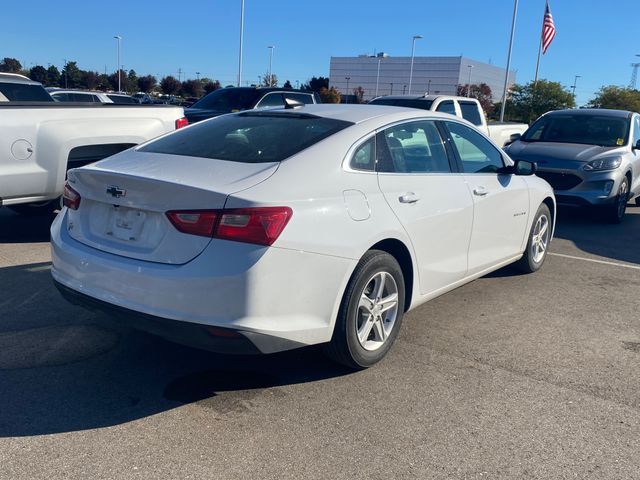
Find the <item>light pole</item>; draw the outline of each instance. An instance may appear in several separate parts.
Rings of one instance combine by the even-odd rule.
[[[117,40],[117,59],[118,81],[118,92],[122,91],[121,90],[121,75],[120,64],[121,48],[121,44],[122,36],[120,35],[115,35],[113,38]]]
[[[467,97],[470,97],[471,83],[471,78],[473,65],[467,65],[467,66],[469,70],[468,86],[467,91]]]
[[[195,72],[197,77],[197,81],[201,80],[200,79],[200,72]]]
[[[347,95],[345,99],[345,103],[348,103],[349,87],[349,82],[351,77],[350,76],[346,76],[348,77],[345,77],[347,84],[346,91],[346,95]]]
[[[518,0],[514,0],[514,6],[511,32],[508,53],[507,63],[505,73],[505,77],[503,93],[501,105],[500,118],[500,122],[504,122],[504,117],[507,98],[508,82],[509,76],[509,72],[511,61],[512,50],[516,23],[518,4]],[[537,80],[537,71],[536,73],[536,82]]]
[[[68,88],[68,80],[67,82],[68,77],[67,64],[67,59],[63,59],[64,63],[64,70],[63,68],[65,80],[65,89]]]
[[[238,88],[241,86],[242,70],[242,65],[243,43],[243,39],[244,17],[244,0],[241,0],[241,4],[240,27],[240,31],[239,54],[238,74],[237,83]]]
[[[411,94],[412,78],[413,74],[413,70],[415,51],[415,46],[416,40],[424,38],[420,35],[414,35],[412,38],[412,51],[410,68],[409,87],[409,95]]]
[[[432,80],[430,78],[428,81],[427,95],[431,94],[430,93],[430,89]]]
[[[576,94],[575,94],[577,83],[577,79],[583,77],[580,75],[575,75],[574,79],[574,83],[571,88],[572,88],[572,94],[574,98],[575,101]]]
[[[380,71],[380,67],[382,58],[378,58],[377,67],[376,87],[375,92],[375,97],[378,97],[379,83]]]
[[[273,45],[272,45],[267,47],[270,51],[269,60],[269,87],[273,86],[273,82],[272,67],[273,54],[275,46]]]

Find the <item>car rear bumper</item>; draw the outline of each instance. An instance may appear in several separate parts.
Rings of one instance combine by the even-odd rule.
[[[52,276],[69,297],[69,292],[77,292],[76,302],[85,304],[95,302],[102,306],[111,306],[120,313],[118,317],[127,317],[129,312],[134,312],[138,323],[147,324],[155,319],[161,324],[168,322],[193,324],[197,327],[216,327],[239,333],[253,344],[262,354],[329,341],[342,292],[355,265],[353,260],[272,247],[264,247],[215,239],[198,257],[183,265],[162,264],[127,258],[98,250],[77,241],[69,236],[66,223],[67,209],[63,209],[51,227]],[[170,328],[160,335],[186,343],[180,335]]]

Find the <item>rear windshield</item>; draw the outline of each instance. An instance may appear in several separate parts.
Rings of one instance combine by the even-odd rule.
[[[608,147],[621,146],[627,144],[630,127],[630,118],[599,115],[589,115],[585,114],[571,115],[566,114],[560,115],[551,114],[541,118],[534,123],[520,139],[526,142],[547,142],[584,144]]]
[[[5,97],[6,101],[29,102],[50,102],[54,100],[51,97],[41,85],[35,85],[16,83],[6,83],[0,82],[0,98]]]
[[[223,112],[228,112],[245,110],[253,108],[257,101],[264,93],[255,89],[245,88],[240,89],[236,88],[230,89],[219,89],[209,94],[191,106],[194,108],[198,108]]]
[[[371,101],[370,104],[377,105],[399,106],[400,107],[417,108],[426,110],[430,109],[433,102],[431,100],[415,99],[387,99],[383,97]]]
[[[283,112],[257,112],[253,111],[235,115],[226,115],[202,122],[159,139],[139,149],[139,151],[217,159],[248,163],[265,163],[281,161],[353,124],[345,121],[319,117],[305,114],[290,114]]]

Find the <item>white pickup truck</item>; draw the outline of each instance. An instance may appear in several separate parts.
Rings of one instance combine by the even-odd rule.
[[[181,127],[187,124],[182,107],[159,105],[136,105],[62,103],[54,102],[40,84],[20,75],[10,74],[0,74],[0,205],[6,206],[19,213],[38,214],[51,212],[57,205],[57,199],[62,193],[67,169],[97,161],[148,140]]]
[[[495,142],[500,147],[507,145],[516,139],[528,129],[528,125],[523,123],[497,122],[488,123],[483,110],[477,99],[457,96],[437,95],[425,95],[419,96],[400,95],[377,97],[369,102],[370,104],[417,108],[451,114],[465,119],[473,124]]]

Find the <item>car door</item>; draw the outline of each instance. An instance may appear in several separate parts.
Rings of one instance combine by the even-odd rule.
[[[505,165],[502,152],[481,134],[471,127],[455,121],[444,121],[446,126],[468,189],[472,196],[474,205],[473,226],[469,251],[469,274],[477,273],[521,253],[529,216],[533,212],[529,212],[529,197],[528,186],[523,178],[512,174],[499,174],[498,170]]]
[[[640,194],[640,150],[634,148],[640,141],[640,116],[636,114],[632,124],[631,147],[632,180],[631,191],[635,194]]]
[[[452,161],[435,122],[430,120],[419,120],[393,125],[377,133],[376,140],[376,160],[379,186],[387,202],[408,234],[415,252],[421,294],[427,294],[447,286],[463,278],[467,271],[467,257],[473,217],[473,201],[462,176],[454,171]]]

